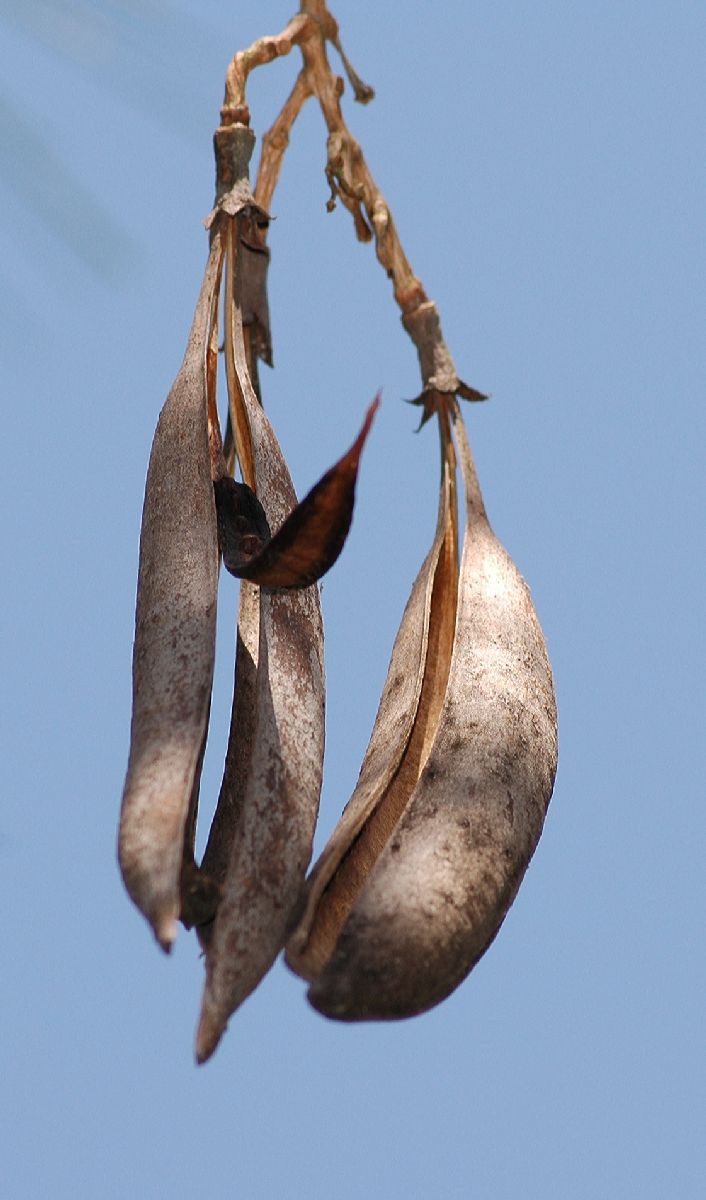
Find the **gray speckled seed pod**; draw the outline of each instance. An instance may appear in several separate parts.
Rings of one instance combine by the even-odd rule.
[[[247,761],[239,759],[236,746],[229,746],[226,770],[240,775],[242,794],[230,834],[231,846],[213,931],[206,947],[206,979],[196,1043],[197,1060],[203,1062],[214,1052],[231,1014],[258,984],[282,948],[293,911],[300,897],[310,856],[321,787],[324,744],[324,697],[323,630],[317,585],[294,591],[278,592],[264,587],[259,590],[259,627],[251,746],[246,747]],[[234,357],[250,439],[257,494],[273,530],[279,527],[296,503],[293,485],[275,434],[251,387],[243,350],[239,310],[235,310]],[[231,733],[238,735],[235,721]]]
[[[118,844],[119,863],[127,890],[152,927],[161,946],[168,951],[174,939],[180,908],[180,877],[185,824],[207,727],[214,661],[218,557],[216,523],[208,444],[205,360],[214,298],[219,276],[222,248],[218,236],[212,245],[183,364],[161,412],[152,447],[146,485],[141,534],[133,667],[133,704],[129,760],[122,803]]]
[[[309,1000],[321,1013],[343,1020],[388,1019],[416,1015],[441,1001],[462,981],[494,939],[514,898],[540,836],[555,777],[557,757],[556,710],[551,672],[543,639],[527,587],[488,524],[464,427],[457,413],[454,427],[465,486],[467,519],[459,581],[457,621],[446,691],[429,754],[404,810],[359,893],[333,951],[310,985]],[[309,931],[300,927],[290,942],[294,969],[317,913],[309,900]]]

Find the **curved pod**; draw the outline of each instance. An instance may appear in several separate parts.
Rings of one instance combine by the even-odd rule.
[[[542,635],[525,582],[489,527],[462,421],[457,414],[455,429],[466,494],[466,527],[459,582],[457,622],[446,691],[431,749],[404,811],[357,898],[331,956],[310,985],[309,1000],[325,1015],[345,1020],[399,1018],[420,1013],[444,999],[468,973],[494,939],[513,900],[538,841],[553,787],[557,758],[556,712],[551,672]]]
[[[168,951],[174,939],[181,905],[180,882],[185,824],[200,765],[208,719],[214,663],[218,559],[216,520],[208,443],[206,357],[214,300],[218,288],[222,256],[221,241],[217,236],[213,242],[182,366],[162,410],[153,441],[147,478],[141,530],[133,668],[133,705],[129,759],[122,803],[118,843],[119,863],[128,893],[150,923],[161,946]]]
[[[241,791],[229,836],[230,848],[213,929],[206,945],[206,978],[196,1042],[196,1059],[202,1063],[214,1052],[231,1014],[255,988],[282,948],[294,909],[300,898],[310,857],[321,786],[324,745],[324,694],[323,631],[318,588],[315,584],[294,592],[259,588],[258,635],[250,745],[244,747],[248,761],[242,761],[236,744],[229,744],[222,796],[233,786]],[[297,503],[292,481],[273,429],[251,386],[244,354],[240,310],[236,306],[233,318],[233,352],[257,495],[272,528],[279,528]],[[233,721],[231,740],[238,737],[238,723]]]

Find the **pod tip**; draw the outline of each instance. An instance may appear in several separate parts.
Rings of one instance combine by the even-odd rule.
[[[195,1055],[197,1065],[202,1065],[212,1057],[225,1031],[226,1025],[208,1005],[206,997],[203,1004],[196,1036]]]
[[[216,1028],[209,1023],[204,1023],[202,1020],[198,1028],[195,1050],[195,1056],[197,1065],[202,1065],[210,1059],[214,1053],[220,1041],[223,1031]]]
[[[163,951],[168,954],[170,953],[177,934],[177,922],[175,917],[171,914],[162,914],[154,924],[154,930],[156,938]]]

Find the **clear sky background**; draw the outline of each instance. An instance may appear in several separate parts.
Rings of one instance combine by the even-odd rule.
[[[4,400],[0,480],[3,495],[2,748],[5,784],[0,829],[3,910],[0,1054],[0,1194],[8,1200],[233,1197],[237,1200],[424,1199],[700,1200],[706,1193],[706,1093],[704,1040],[704,506],[706,9],[698,0],[393,4],[341,0],[335,9],[349,56],[378,97],[364,110],[346,92],[346,115],[394,212],[408,255],[438,307],[461,375],[494,398],[466,413],[491,521],[531,586],[555,670],[560,716],[560,767],[543,839],[498,940],[458,992],[428,1015],[395,1025],[337,1026],[309,1009],[302,984],[279,963],[235,1017],[214,1061],[197,1070],[191,1053],[203,975],[194,938],[182,931],[171,959],[162,956],[123,890],[115,860],[116,822],[127,756],[137,547],[146,463],[157,414],[180,363],[207,252],[201,221],[213,203],[212,145],[227,63],[235,49],[282,27],[294,9],[276,0],[253,3],[7,0],[0,4],[0,347]],[[417,413],[400,402],[419,390],[416,358],[372,250],[357,243],[345,210],[326,215],[324,122],[311,101],[297,126],[273,205],[271,299],[276,369],[263,375],[265,401],[302,493],[347,446],[378,387],[384,402],[363,460],[355,521],[347,550],[323,586],[328,682],[327,757],[317,848],[322,848],[357,778],[405,599],[434,532],[438,457],[433,425],[415,436]],[[218,665],[203,794],[207,810],[218,790],[229,710],[236,582],[225,577],[220,594]],[[257,133],[269,126],[298,69],[297,53],[253,76],[249,97]]]

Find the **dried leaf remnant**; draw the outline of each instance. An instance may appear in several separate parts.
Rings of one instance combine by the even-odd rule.
[[[352,518],[358,467],[363,446],[379,403],[379,396],[369,408],[362,429],[349,451],[327,472],[288,516],[274,537],[270,536],[268,524],[262,506],[252,489],[227,477],[217,480],[214,485],[218,521],[219,543],[225,567],[235,576],[263,586],[281,589],[299,588],[313,583],[329,570],[342,551]]]

